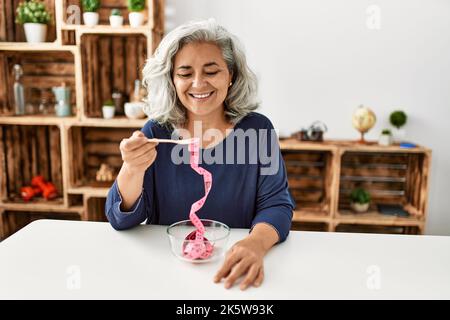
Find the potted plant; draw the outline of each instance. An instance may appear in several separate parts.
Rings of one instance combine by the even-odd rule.
[[[407,120],[407,116],[405,112],[398,110],[393,112],[392,112],[390,116],[390,122],[394,127],[394,134],[393,134],[395,142],[401,142],[403,141],[405,137],[405,133],[404,128],[401,128],[406,124]]]
[[[108,119],[110,119],[114,117],[115,113],[115,108],[114,104],[112,100],[108,100],[106,101],[105,101],[102,108],[103,118]]]
[[[46,38],[47,30],[47,24],[49,24],[51,20],[51,17],[46,8],[45,4],[40,1],[36,0],[31,0],[19,3],[19,5],[16,10],[16,18],[15,22],[19,24],[23,24],[26,38],[27,42],[34,43],[45,42]]]
[[[123,25],[123,18],[119,9],[113,9],[109,18],[110,24],[113,27],[119,27]]]
[[[391,130],[387,129],[383,129],[381,134],[379,138],[379,145],[388,146],[392,144],[392,135]]]
[[[100,0],[82,0],[83,14],[83,18],[84,24],[91,27],[97,25],[99,20],[99,14],[96,12],[100,6]]]
[[[369,192],[364,189],[359,187],[359,188],[354,189],[351,193],[350,198],[351,202],[350,203],[351,207],[354,211],[359,213],[366,212],[368,209],[370,204],[371,198]]]
[[[128,8],[130,12],[129,14],[129,18],[130,26],[133,27],[138,27],[142,25],[144,21],[144,15],[142,11],[145,9],[145,0],[128,0]]]

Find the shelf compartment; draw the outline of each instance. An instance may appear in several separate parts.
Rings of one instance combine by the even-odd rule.
[[[0,200],[3,202],[16,203],[31,203],[54,206],[61,205],[63,201],[62,196],[64,193],[63,186],[61,153],[60,134],[60,129],[56,126],[38,126],[0,125],[0,163],[1,167],[0,174]],[[46,181],[50,181],[54,184],[59,194],[56,199],[48,201],[41,197],[37,197],[27,202],[21,198],[20,188],[31,184],[31,178],[38,175],[42,175]]]
[[[75,30],[61,30],[61,35],[62,39],[61,40],[63,45],[76,45],[76,35]]]
[[[25,98],[26,104],[32,104],[34,112],[38,112],[38,107],[40,103],[42,93],[48,97],[47,106],[49,114],[54,114],[54,107],[56,103],[54,95],[51,87],[60,86],[63,81],[71,90],[71,96],[72,114],[76,114],[75,74],[74,59],[74,55],[69,51],[22,51],[18,52],[10,51],[1,51],[0,47],[0,83],[3,83],[0,87],[0,116],[14,115],[14,97],[13,93],[14,75],[13,68],[15,64],[20,64],[23,70],[22,83],[24,87]]]
[[[339,192],[339,213],[350,212],[350,195],[352,190],[357,187],[361,187],[367,190],[371,195],[371,210],[376,212],[378,204],[383,204],[400,205],[413,216],[423,216],[426,208],[426,193],[428,182],[428,168],[430,161],[430,154],[426,152],[420,153],[386,153],[344,152],[341,161],[341,172]],[[381,218],[387,215],[379,214]]]
[[[15,24],[16,10],[20,1],[16,0],[2,0],[0,3],[0,41],[5,42],[22,42],[26,41],[23,25]],[[46,7],[48,11],[52,16],[52,23],[47,26],[47,34],[46,41],[51,42],[56,40],[55,6],[55,0],[42,0]]]
[[[124,96],[124,101],[131,97],[134,91],[134,83],[136,79],[142,80],[142,72],[147,56],[147,38],[142,35],[96,35],[86,34],[81,37],[81,54],[83,71],[84,111],[84,117],[102,118],[102,106],[104,101],[111,99],[113,90],[119,90]]]
[[[69,207],[76,206],[80,207],[81,206],[83,205],[83,194],[68,194],[68,203]]]
[[[129,24],[128,15],[129,11],[127,5],[127,0],[102,0],[100,4],[100,8],[96,11],[99,13],[99,25],[110,25],[109,21],[109,17],[112,9],[116,8],[120,10],[122,15],[124,19],[124,25]],[[80,0],[64,0],[64,12],[67,12],[67,8],[72,5],[74,5],[80,8],[80,12],[83,12]],[[145,17],[144,24],[152,23],[152,18],[149,19],[149,14],[152,14],[148,6],[148,2],[152,1],[155,2],[154,0],[146,0],[146,6],[143,12]],[[83,22],[82,16],[80,22]]]
[[[331,196],[330,192],[331,188],[332,173],[331,168],[332,155],[330,151],[323,151],[287,150],[283,150],[282,154],[285,162],[287,173],[289,188],[292,197],[296,203],[296,209],[300,210],[313,212],[319,215],[323,215],[327,216],[330,214],[331,202]]]
[[[20,211],[12,211],[6,210],[0,213],[0,226],[2,226],[0,232],[0,236],[5,239],[35,220],[44,219],[73,220],[81,220],[80,214],[73,212],[42,212]]]
[[[94,187],[103,190],[111,186],[113,182],[102,183],[96,182],[96,173],[103,162],[109,165],[114,169],[114,178],[115,178],[122,164],[122,160],[119,148],[121,140],[130,136],[138,128],[103,128],[74,126],[69,129],[69,139],[70,143],[69,150],[72,165],[71,170],[71,187],[69,192],[77,192],[77,187]]]

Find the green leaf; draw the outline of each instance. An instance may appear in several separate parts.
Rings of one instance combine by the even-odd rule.
[[[49,23],[51,19],[51,15],[47,11],[45,4],[39,0],[27,0],[29,1],[19,3],[19,4],[16,10],[16,20],[15,18],[16,23],[22,24],[30,22],[37,23],[41,23],[45,24]]]
[[[145,9],[145,0],[128,0],[128,9],[133,12],[137,12],[142,11]]]

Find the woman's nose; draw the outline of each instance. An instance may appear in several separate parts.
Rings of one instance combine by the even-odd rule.
[[[195,76],[192,83],[192,87],[196,88],[200,88],[204,86],[205,84],[205,80],[202,75],[199,75]]]

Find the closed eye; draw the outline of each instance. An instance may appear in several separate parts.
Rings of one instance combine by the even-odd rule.
[[[187,78],[191,76],[191,74],[176,74],[179,76],[183,78]]]

